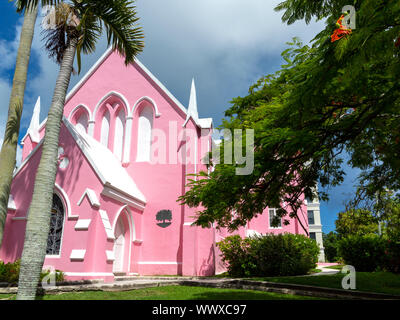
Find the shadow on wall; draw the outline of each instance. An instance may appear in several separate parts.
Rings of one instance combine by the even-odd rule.
[[[199,276],[210,276],[214,275],[215,271],[215,266],[214,262],[215,260],[214,255],[215,257],[214,251],[214,247],[212,244],[210,247],[209,254],[207,259],[203,259],[203,261],[200,267],[199,272]]]

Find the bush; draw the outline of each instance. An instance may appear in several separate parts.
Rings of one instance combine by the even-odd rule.
[[[18,260],[13,263],[9,263],[5,264],[4,262],[0,261],[0,282],[3,282],[11,284],[16,284],[18,283],[20,268],[20,260]],[[65,276],[63,272],[59,270],[56,270],[56,282],[64,282],[65,280]],[[43,271],[41,274],[40,278],[40,282],[42,281],[45,276],[49,275],[50,271]]]
[[[351,265],[355,267],[356,271],[365,272],[372,272],[382,267],[384,263],[385,247],[386,241],[378,235],[371,234],[369,235],[350,235],[338,241],[338,248],[339,254],[343,259],[345,264]]]
[[[384,269],[391,272],[396,273],[400,273],[400,240],[394,237],[388,240],[387,239],[385,250]]]
[[[331,231],[327,234],[323,234],[323,243],[326,262],[336,262],[340,260],[340,258],[338,254],[338,242],[339,238],[337,233]]]
[[[222,241],[217,244],[222,253],[222,260],[227,264],[229,276],[281,276],[300,275],[307,274],[309,270],[315,268],[316,264],[318,260],[319,248],[315,241],[302,235],[296,235],[287,233],[279,235],[270,234],[263,236],[259,236],[243,239],[238,236],[227,237]]]
[[[5,264],[4,262],[0,261],[0,282],[4,282],[12,284],[14,284],[18,283],[19,274],[20,268],[20,260],[18,260],[13,263],[9,263]]]
[[[249,276],[252,274],[253,270],[256,266],[255,263],[249,253],[251,239],[247,238],[243,239],[238,235],[233,235],[235,236],[230,236],[219,242],[217,244],[222,253],[222,259],[225,264],[227,264],[227,270],[229,275],[234,277]]]

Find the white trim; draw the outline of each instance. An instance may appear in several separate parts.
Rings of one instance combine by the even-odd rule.
[[[172,101],[183,111],[185,115],[187,115],[187,111],[186,109],[179,101],[154,75],[137,59],[135,59],[136,64],[156,83]]]
[[[45,259],[57,259],[61,258],[61,254],[57,255],[47,255],[46,254]]]
[[[111,226],[107,212],[104,210],[99,210],[99,213],[101,217],[102,221],[107,237],[108,240],[115,240],[115,239],[112,227]]]
[[[133,219],[132,213],[128,205],[125,205],[120,208],[115,216],[112,227],[113,234],[115,234],[115,230],[117,222],[122,213],[124,213],[124,210],[126,210],[128,214],[127,215],[130,231],[130,236],[131,242],[134,242],[136,239],[136,234],[135,225]]]
[[[111,91],[102,97],[96,106],[91,119],[88,120],[92,120],[95,124],[96,118],[96,116],[99,109],[105,100],[114,95],[115,96],[121,99],[125,105],[127,114],[129,114],[130,110],[130,106],[128,101],[126,97],[122,94],[118,92],[113,90],[114,91]]]
[[[72,119],[72,117],[77,110],[82,107],[88,112],[88,123],[92,118],[92,114],[90,110],[86,105],[81,103],[82,104],[77,105],[70,113],[68,117],[68,120],[71,121]]]
[[[144,196],[135,185],[137,193],[140,195],[133,196],[123,192],[118,189],[112,185],[106,179],[102,173],[92,157],[85,146],[85,141],[81,140],[85,137],[79,134],[74,128],[72,124],[64,117],[63,120],[64,123],[75,140],[75,141],[89,163],[91,167],[94,171],[100,180],[104,187],[104,189],[101,193],[125,204],[127,203],[134,207],[138,208],[139,210],[143,211],[146,201]],[[101,143],[87,135],[88,138],[93,140],[93,143],[99,144]],[[108,148],[106,152],[111,152]]]
[[[107,261],[115,261],[115,256],[114,251],[110,250],[106,250],[106,253]]]
[[[99,208],[100,208],[100,203],[96,194],[95,191],[89,188],[86,188],[80,199],[77,204],[79,207],[87,194],[87,196],[89,201],[92,207]]]
[[[14,171],[13,176],[13,178],[23,169],[26,164],[30,159],[37,151],[43,143],[44,141],[44,139],[42,139],[37,145],[25,159],[22,163],[18,168],[18,169]]]
[[[62,202],[64,202],[66,206],[65,210],[67,211],[67,218],[68,220],[73,219],[78,219],[79,217],[79,215],[72,215],[71,207],[69,199],[67,194],[64,190],[64,189],[60,187],[56,182],[55,185],[56,190],[54,190],[59,192],[59,194],[58,194],[61,198],[61,200],[65,200]],[[57,193],[56,191],[55,193]],[[65,213],[64,214],[65,216]],[[64,220],[65,222],[65,219]]]
[[[114,276],[114,274],[113,273],[109,273],[93,272],[65,272],[63,273],[67,276]]]
[[[46,255],[46,257],[52,257],[57,258],[61,257],[62,252],[64,235],[66,220],[69,219],[75,219],[75,216],[69,216],[71,208],[69,200],[67,195],[65,191],[56,183],[55,184],[54,193],[59,197],[63,205],[64,212],[64,216],[62,228],[62,232],[60,241],[60,245],[59,254],[57,255]],[[67,211],[67,215],[66,213],[65,211]]]
[[[154,113],[155,117],[157,118],[161,116],[161,113],[159,113],[159,109],[158,109],[157,105],[153,99],[147,96],[143,96],[138,100],[137,101],[130,112],[130,116],[133,117],[135,111],[138,105],[145,100],[147,100],[151,105],[152,103],[155,112]]]
[[[140,261],[142,262],[138,262],[138,264],[145,265],[181,265],[182,263],[183,262],[168,261],[162,262],[164,261]]]
[[[117,189],[108,183],[106,183],[101,193],[103,195],[118,201],[122,203],[125,203],[141,211],[143,211],[146,205],[142,202],[137,201],[137,200],[132,197],[127,195],[121,191]]]
[[[128,261],[128,273],[129,273],[131,266],[130,264],[131,260],[132,248],[132,244],[136,239],[136,231],[132,213],[130,209],[127,205],[125,205],[120,208],[115,217],[112,228],[113,235],[115,235],[116,226],[119,218],[124,212],[127,217],[129,230],[130,232],[129,250]]]
[[[79,219],[75,225],[75,230],[85,231],[89,229],[89,226],[91,222],[91,219]]]
[[[71,252],[70,256],[70,260],[76,260],[83,261],[85,256],[86,250],[84,249],[73,249]]]
[[[122,164],[124,165],[128,165],[130,161],[131,144],[132,128],[133,122],[133,118],[129,116],[127,118],[126,116],[125,127],[124,147],[124,150]]]
[[[93,74],[97,69],[108,57],[113,51],[112,47],[109,47],[104,53],[91,68],[82,78],[72,89],[67,95],[65,101],[65,103],[75,94],[86,81],[89,77],[93,75]]]
[[[41,129],[42,130],[45,125],[47,121],[47,116],[40,124],[38,130],[40,134]],[[23,144],[23,143],[27,137],[29,134],[30,136],[30,132],[27,132],[23,138],[21,140],[21,144]]]
[[[195,222],[184,222],[184,226],[193,226],[191,225]]]
[[[279,227],[272,227],[271,225],[271,221],[270,217],[269,210],[274,210],[274,216],[276,216],[276,208],[268,208],[268,225],[269,229],[277,230],[282,229],[283,229],[282,222],[282,218],[281,221],[281,226]]]

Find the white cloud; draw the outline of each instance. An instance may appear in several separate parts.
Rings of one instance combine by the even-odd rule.
[[[160,1],[154,0],[137,0],[138,15],[145,34],[145,51],[138,57],[170,90],[186,106],[188,102],[191,78],[195,76],[199,106],[200,117],[213,117],[216,124],[220,123],[224,110],[229,107],[229,102],[233,97],[246,94],[249,86],[262,76],[277,70],[281,61],[280,54],[292,37],[298,36],[307,43],[322,27],[322,23],[312,23],[308,26],[301,21],[290,26],[281,23],[281,14],[272,10],[281,0],[217,0],[193,0],[189,1],[179,0]],[[35,63],[34,70],[30,69],[26,91],[24,109],[22,117],[21,134],[27,129],[36,99],[40,95],[42,100],[41,121],[45,118],[49,109],[58,72],[58,66],[48,58],[44,48],[40,26],[41,20],[39,15],[33,41],[31,58]],[[22,21],[18,20],[15,36],[12,41],[0,40],[0,70],[13,69]],[[80,76],[72,76],[70,88],[78,81],[103,53],[107,47],[104,36],[97,47],[96,53],[83,57],[83,67]],[[11,85],[0,78],[0,98],[7,102],[9,94],[4,90]]]

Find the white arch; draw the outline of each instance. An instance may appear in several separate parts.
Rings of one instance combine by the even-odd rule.
[[[88,115],[85,113],[83,113],[77,120],[76,124],[75,126],[78,132],[81,132],[88,133],[89,121]]]
[[[72,119],[72,118],[74,114],[78,109],[82,107],[87,111],[88,115],[88,120],[90,121],[92,118],[92,114],[90,110],[87,106],[83,104],[80,104],[76,106],[70,113],[68,119],[71,123]]]
[[[46,255],[46,258],[51,259],[57,259],[61,257],[63,242],[64,233],[66,220],[79,218],[79,216],[72,216],[71,209],[71,207],[69,199],[64,189],[60,187],[57,183],[55,183],[55,187],[53,192],[59,197],[63,204],[64,208],[64,216],[62,230],[60,248],[59,254],[57,255]]]
[[[65,208],[67,212],[67,218],[70,219],[76,219],[80,217],[77,215],[72,215],[70,202],[67,194],[64,189],[60,187],[56,182],[54,192],[55,193],[62,199],[64,204],[66,208]]]
[[[105,95],[98,103],[95,108],[94,112],[91,119],[89,120],[91,121],[94,123],[95,123],[96,115],[99,109],[105,100],[114,95],[115,96],[119,98],[124,102],[126,109],[127,113],[129,114],[130,107],[129,104],[128,100],[120,93],[115,91],[111,91]]]
[[[131,241],[129,242],[134,242],[136,239],[136,234],[135,225],[133,219],[132,213],[128,205],[123,205],[118,211],[115,217],[113,222],[112,229],[113,234],[115,234],[116,225],[119,218],[125,211],[126,213],[127,218],[129,225],[130,233],[130,237]]]
[[[147,96],[144,96],[138,100],[135,104],[131,111],[130,115],[133,116],[134,112],[139,104],[143,101],[146,100],[152,105],[154,109],[154,113],[156,118],[160,117],[162,115],[159,112],[157,105],[154,100]]]

